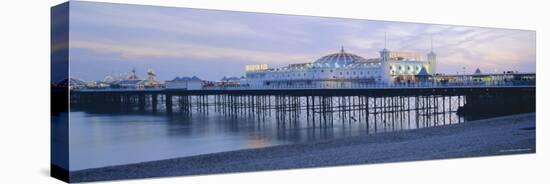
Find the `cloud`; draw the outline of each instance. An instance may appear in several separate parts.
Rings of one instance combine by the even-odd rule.
[[[131,43],[114,43],[106,41],[71,41],[70,46],[71,48],[80,49],[87,49],[98,53],[115,54],[126,59],[131,60],[162,58],[176,58],[184,60],[189,59],[211,59],[228,60],[247,61],[260,63],[279,64],[309,62],[315,57],[310,55],[289,53],[259,51],[244,49],[216,47],[206,45],[188,44],[153,43],[151,42],[141,43],[137,42]]]
[[[199,38],[208,39],[252,39],[268,41],[288,41],[306,43],[311,41],[304,38],[305,33],[291,27],[281,26],[277,26],[278,22],[274,21],[269,21],[267,14],[240,13],[221,11],[180,8],[159,7],[151,6],[132,6],[112,4],[103,4],[83,2],[77,2],[72,8],[71,20],[73,31],[77,36],[84,37],[96,35],[107,36],[112,36],[112,30],[123,30],[128,34],[142,34],[156,35],[155,37],[169,36],[172,38],[191,38],[195,39]],[[268,21],[256,21],[256,17],[262,17]],[[95,27],[93,31],[88,28]]]
[[[406,50],[426,53],[430,51],[430,39],[433,38],[433,49],[438,55],[438,71],[448,73],[462,72],[463,66],[468,66],[474,69],[478,67],[483,69],[492,71],[513,70],[520,68],[525,69],[527,65],[534,66],[535,60],[535,32],[517,30],[485,28],[474,27],[420,24],[386,22],[381,24],[375,29],[373,29],[367,34],[356,32],[342,37],[347,45],[354,47],[373,54],[370,56],[378,57],[377,53],[384,45],[384,31],[388,36],[388,48],[391,50]],[[523,72],[534,72],[534,67],[531,69]],[[361,28],[356,27],[358,31]]]
[[[71,8],[71,48],[85,49],[96,54],[76,55],[72,58],[84,57],[88,60],[100,60],[106,56],[127,61],[127,65],[137,62],[156,64],[164,60],[187,62],[201,60],[207,63],[223,62],[219,67],[225,68],[252,63],[267,63],[271,65],[280,66],[292,63],[312,62],[326,54],[337,52],[340,46],[345,46],[346,51],[366,57],[378,57],[378,51],[384,47],[384,32],[387,32],[387,45],[390,50],[405,50],[426,53],[430,51],[430,38],[433,38],[433,49],[438,55],[438,71],[446,73],[462,72],[462,66],[479,67],[485,70],[520,68],[535,71],[535,34],[531,31],[425,24],[299,16],[294,16],[178,8],[91,3],[77,1]],[[203,68],[196,68],[200,70],[210,70]],[[162,74],[162,68],[157,71]]]

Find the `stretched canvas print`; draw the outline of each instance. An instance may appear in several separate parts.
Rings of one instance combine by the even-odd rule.
[[[273,14],[89,2],[71,1],[51,8],[51,175],[67,182],[81,182],[300,168],[517,154],[536,153],[535,129],[536,75],[535,31],[491,28]]]

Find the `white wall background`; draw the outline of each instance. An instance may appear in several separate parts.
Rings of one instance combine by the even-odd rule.
[[[538,77],[537,130],[537,154],[525,155],[443,160],[324,168],[287,170],[264,172],[136,180],[127,180],[123,183],[295,183],[299,182],[310,183],[410,183],[542,183],[549,181],[550,162],[548,126],[549,118],[546,107],[549,99],[542,94],[548,94],[548,63],[550,47],[550,23],[548,19],[550,6],[539,0],[491,1],[471,0],[449,1],[427,0],[390,0],[368,1],[336,0],[323,1],[289,0],[234,0],[230,1],[200,0],[102,0],[108,2],[143,4],[275,13],[384,20],[478,26],[537,30],[537,73]],[[50,7],[63,2],[63,0],[35,0],[33,1],[2,1],[0,8],[0,73],[1,79],[0,88],[0,183],[62,183],[49,177],[49,21]]]

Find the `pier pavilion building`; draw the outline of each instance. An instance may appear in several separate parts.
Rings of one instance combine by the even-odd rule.
[[[241,84],[253,87],[294,87],[298,86],[335,87],[350,87],[354,85],[369,85],[419,82],[419,73],[423,78],[426,74],[433,75],[436,73],[436,54],[432,51],[429,52],[423,61],[421,54],[416,52],[391,51],[387,48],[381,49],[379,58],[372,58],[366,59],[356,54],[345,51],[343,47],[337,52],[321,57],[313,62],[291,64],[287,66],[276,68],[268,68],[266,64],[254,65],[246,66],[246,78],[242,80]]]

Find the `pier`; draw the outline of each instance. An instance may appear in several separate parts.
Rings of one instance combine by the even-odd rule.
[[[426,127],[449,123],[453,121],[464,122],[466,119],[451,120],[450,112],[464,116],[473,115],[477,116],[521,113],[535,111],[535,102],[536,90],[535,86],[453,86],[449,87],[379,88],[356,89],[238,89],[224,90],[220,89],[184,90],[169,89],[115,90],[74,90],[70,92],[71,102],[76,108],[102,110],[109,112],[115,112],[119,111],[141,113],[168,114],[182,114],[187,115],[217,113],[229,117],[245,117],[260,121],[268,117],[274,117],[278,123],[286,125],[301,120],[305,120],[319,126],[339,122],[346,123],[365,122],[368,127],[370,122],[382,122],[381,126],[392,129],[405,123],[417,124],[406,126]],[[378,131],[380,124],[374,123],[370,129]]]

